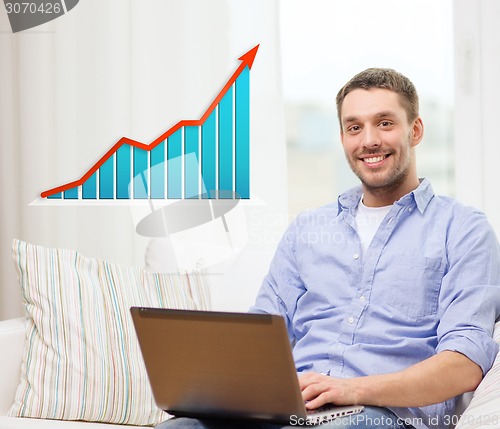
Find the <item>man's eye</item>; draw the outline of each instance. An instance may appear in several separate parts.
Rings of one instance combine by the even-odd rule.
[[[393,124],[391,123],[393,122],[387,121],[383,121],[379,124],[383,127],[387,127]]]
[[[354,125],[350,127],[349,126],[348,131],[352,132],[356,132],[360,130],[360,127],[356,125]]]

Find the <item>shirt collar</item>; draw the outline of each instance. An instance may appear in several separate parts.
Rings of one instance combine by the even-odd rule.
[[[396,203],[403,206],[407,206],[414,203],[422,214],[434,196],[434,192],[430,183],[427,179],[419,179],[420,183],[418,187],[408,194],[400,198]],[[357,186],[352,188],[339,196],[338,201],[338,210],[339,214],[343,210],[349,211],[355,209],[358,205],[362,195],[362,190],[361,186]]]

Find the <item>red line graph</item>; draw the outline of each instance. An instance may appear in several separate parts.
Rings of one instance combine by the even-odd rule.
[[[127,144],[147,151],[151,150],[181,128],[185,126],[201,126],[211,114],[244,69],[248,66],[251,70],[259,46],[259,44],[253,48],[239,58],[241,63],[205,112],[199,120],[181,120],[157,138],[152,142],[148,144],[143,143],[124,137],[119,140],[104,154],[99,161],[78,180],[47,190],[41,193],[41,198],[46,198],[50,196],[84,184],[122,145]]]

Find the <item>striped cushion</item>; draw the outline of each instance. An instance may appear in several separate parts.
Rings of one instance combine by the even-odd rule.
[[[500,354],[499,352],[492,367],[488,372],[474,393],[472,400],[470,404],[465,411],[457,424],[456,429],[496,428],[500,427]],[[494,337],[497,342],[500,343],[500,322],[497,322],[495,326]]]
[[[163,307],[189,309],[209,309],[208,289],[204,284],[202,275],[198,272],[186,274],[151,273],[139,268],[127,268],[84,256],[75,251],[45,248],[14,240],[13,249],[27,312],[26,343],[23,359],[21,381],[9,415],[49,419],[78,420],[135,425],[154,425],[168,417],[155,406],[129,312],[131,306]]]

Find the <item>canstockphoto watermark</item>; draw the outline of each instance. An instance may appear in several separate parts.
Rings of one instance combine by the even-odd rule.
[[[337,245],[345,243],[349,239],[344,232],[338,231],[333,231],[325,229],[319,229],[315,231],[309,230],[303,231],[299,231],[295,234],[284,234],[280,231],[270,231],[263,228],[258,228],[253,226],[250,228],[249,241],[253,243],[259,243],[274,244],[280,241],[281,238],[290,245],[295,243],[307,246],[314,246],[322,244],[331,245]]]
[[[353,425],[351,426],[361,425],[371,427],[392,427],[395,422],[393,417],[384,415],[378,416],[371,416],[361,413],[354,415],[340,417],[343,425]],[[321,423],[326,423],[332,419],[328,416],[322,416],[319,420],[311,421],[305,418],[294,415],[291,414],[289,422],[290,426],[315,426]],[[398,425],[405,425],[409,427],[416,425],[418,426],[417,420],[421,423],[420,419],[404,419],[396,418]]]
[[[443,426],[457,425],[459,421],[463,424],[485,427],[489,426],[494,427],[499,427],[500,423],[500,412],[493,414],[481,414],[477,415],[467,414],[460,416],[455,415],[435,416],[429,416],[424,419],[418,417],[408,418],[404,418],[397,417],[396,422],[399,425],[403,425],[407,427],[418,427],[423,425],[432,426],[445,425]],[[388,427],[394,425],[394,419],[389,416],[369,416],[361,413],[359,414],[341,417],[342,423],[348,425],[364,425],[374,427]],[[305,418],[292,415],[289,422],[290,426],[315,426],[319,423],[325,423],[331,419],[326,416],[315,422],[310,421]]]
[[[79,0],[32,0],[28,1],[8,0],[4,0],[5,7],[10,23],[12,30],[14,33],[35,27],[53,20],[63,15],[72,9],[78,4]]]
[[[274,244],[278,242],[283,238],[287,243],[291,244],[295,243],[308,246],[314,246],[322,244],[331,245],[337,245],[349,242],[353,242],[354,236],[343,229],[345,226],[339,226],[340,222],[334,210],[326,210],[318,213],[314,211],[302,213],[295,218],[292,216],[270,213],[266,210],[257,208],[249,212],[249,241],[254,244]],[[289,227],[287,232],[283,233],[287,226]]]
[[[349,416],[341,417],[343,423],[347,425],[360,425],[372,427],[389,427],[394,425],[394,419],[389,416],[381,415],[383,416],[368,416],[362,413]],[[319,423],[325,423],[332,419],[327,416],[323,417],[320,421],[311,421],[303,417],[299,417],[295,415],[290,415],[290,426],[315,426]],[[397,418],[397,424],[405,424],[408,426],[414,424],[415,422],[408,421]]]

